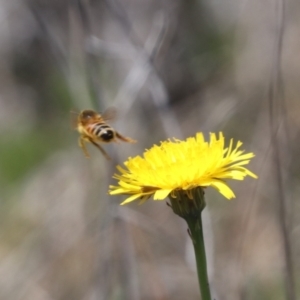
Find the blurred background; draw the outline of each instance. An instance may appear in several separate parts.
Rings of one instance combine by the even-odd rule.
[[[125,198],[107,196],[108,185],[117,183],[112,178],[118,164],[167,138],[186,138],[201,130],[205,133],[223,131],[226,137],[244,141],[244,150],[257,154],[249,168],[260,178],[230,183],[238,198],[229,202],[213,190],[207,190],[207,207],[204,212],[205,234],[212,292],[214,300],[295,299],[300,287],[300,218],[299,188],[300,88],[300,8],[299,1],[175,0],[102,0],[35,0],[9,1],[1,0],[0,13],[0,230],[0,300],[75,300],[122,299],[135,300],[200,299],[192,247],[184,222],[172,213],[165,201],[155,202],[151,200],[140,206],[134,203],[123,207],[118,205]],[[77,142],[78,135],[71,126],[70,112],[89,108],[102,112],[111,105],[118,109],[118,118],[112,125],[123,134],[138,140],[137,144],[112,144],[103,146],[113,159],[108,162],[98,150],[88,145],[91,158],[86,160]]]

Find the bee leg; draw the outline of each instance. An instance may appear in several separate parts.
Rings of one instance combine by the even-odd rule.
[[[80,147],[81,147],[83,151],[86,158],[90,158],[89,154],[86,148],[84,139],[83,138],[79,138],[78,142]]]
[[[90,139],[89,141],[95,146],[99,149],[106,158],[106,159],[111,160],[110,156],[109,156],[103,148],[98,144],[92,140]]]
[[[116,132],[116,137],[122,141],[130,143],[136,143],[136,140],[130,139],[132,138],[122,136],[120,133]]]

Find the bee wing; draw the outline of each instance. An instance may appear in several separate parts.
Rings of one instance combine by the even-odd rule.
[[[76,129],[77,127],[77,122],[79,113],[75,111],[70,111],[70,124],[72,129]]]
[[[106,109],[101,116],[102,117],[104,121],[112,120],[116,119],[117,113],[117,111],[116,107],[110,107]]]

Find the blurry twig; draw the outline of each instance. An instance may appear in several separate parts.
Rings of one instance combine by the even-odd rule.
[[[256,184],[249,198],[253,200],[245,203],[246,207],[244,209],[244,214],[241,221],[240,232],[244,233],[240,237],[237,248],[236,269],[237,276],[236,277],[239,281],[244,271],[244,265],[243,256],[246,250],[247,244],[246,238],[250,232],[250,225],[251,221],[256,219],[252,217],[255,212],[254,209],[258,202],[257,191],[258,193],[258,184]],[[261,162],[258,162],[259,167],[256,173],[259,174],[263,174],[263,170],[265,169],[268,162],[265,158],[270,156],[272,146],[270,141],[268,141],[267,147],[265,151],[261,157],[260,155]],[[255,132],[261,132],[262,123],[265,119],[265,110],[260,108],[259,112],[259,116],[256,123],[255,128]],[[245,288],[242,285],[241,289]],[[256,137],[256,134],[252,135]],[[239,291],[243,293],[243,290]]]
[[[285,259],[285,280],[287,299],[292,300],[296,300],[295,287],[294,283],[293,268],[291,243],[289,235],[289,230],[287,222],[287,200],[285,192],[282,170],[281,149],[281,142],[279,138],[280,119],[284,117],[281,110],[282,106],[285,101],[284,96],[284,88],[282,78],[282,68],[281,64],[284,32],[285,28],[285,0],[277,0],[277,22],[276,45],[273,60],[273,64],[268,98],[269,104],[270,123],[271,133],[271,140],[273,148],[273,155],[275,166],[275,172],[274,172],[278,194],[279,210],[279,221],[282,235]]]
[[[169,109],[169,100],[167,90],[163,82],[157,73],[153,65],[153,61],[159,50],[165,36],[166,27],[163,14],[162,13],[158,13],[153,23],[153,26],[150,34],[145,43],[145,47],[141,47],[134,35],[130,34],[128,37],[131,47],[131,50],[125,49],[125,56],[130,55],[134,62],[132,67],[120,88],[117,94],[114,105],[119,106],[122,102],[122,111],[124,115],[129,111],[134,103],[137,99],[138,94],[141,88],[145,85],[147,86],[152,96],[153,101],[158,110],[158,114],[160,118],[167,136],[171,137],[175,135],[178,139],[182,137],[182,132],[176,117],[172,110]],[[94,37],[93,38],[88,46],[89,51],[108,51],[114,55],[118,55],[120,46],[106,43]],[[132,27],[129,22],[125,21],[127,17],[123,17],[121,24],[127,24],[123,29],[127,35]],[[120,20],[120,12],[118,10],[117,19]],[[124,53],[121,53],[122,57],[124,57]]]
[[[78,93],[78,83],[82,86],[82,77],[81,73],[78,69],[77,62],[72,55],[74,51],[72,47],[74,42],[71,31],[74,30],[72,21],[74,14],[72,14],[72,3],[77,5],[76,8],[79,13],[78,14],[82,22],[84,31],[86,33],[90,31],[89,21],[83,6],[80,0],[74,0],[70,2],[68,20],[70,23],[70,37],[68,43],[64,44],[59,38],[59,35],[55,32],[53,24],[53,15],[48,15],[33,5],[29,5],[30,10],[36,21],[43,35],[43,38],[51,50],[54,58],[57,62],[57,65],[64,76],[70,89],[73,100],[78,103],[81,98],[80,104],[82,102],[87,102],[89,106],[91,100],[95,102],[96,96],[96,84],[93,83],[90,75],[95,66],[94,61],[86,64],[92,68],[87,73],[90,97],[92,99],[87,99],[83,92]],[[89,62],[93,59],[86,59]]]
[[[44,14],[33,5],[29,5],[30,10],[36,21],[42,34],[43,34],[43,38],[47,41],[47,44],[51,50],[55,59],[57,60],[57,67],[58,65],[65,76],[66,76],[68,67],[66,62],[67,50],[59,39],[57,35],[54,31],[53,28],[49,22],[50,22],[45,14]]]
[[[115,213],[115,217],[119,218],[125,221],[130,224],[143,228],[146,231],[152,234],[159,235],[160,235],[162,240],[166,243],[168,243],[172,246],[174,251],[179,253],[178,245],[169,239],[167,239],[168,233],[164,226],[160,225],[155,222],[151,218],[144,214],[139,212],[140,211],[132,210],[131,208],[123,206],[121,207],[118,205],[114,211]]]
[[[100,94],[101,95],[99,82],[98,84],[96,75],[98,72],[97,68],[99,62],[94,55],[84,50],[84,64],[86,71],[86,81],[90,98],[97,110],[100,110],[101,102]],[[73,0],[74,6],[78,14],[82,27],[84,35],[85,40],[91,36],[92,36],[92,28],[90,23],[90,19],[88,15],[88,11],[86,5],[82,4],[82,0]]]

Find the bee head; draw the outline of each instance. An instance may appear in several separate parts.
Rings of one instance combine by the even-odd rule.
[[[99,114],[96,112],[92,110],[83,110],[80,114],[79,116],[79,120],[83,123],[88,123],[92,121],[93,121],[98,118]]]

